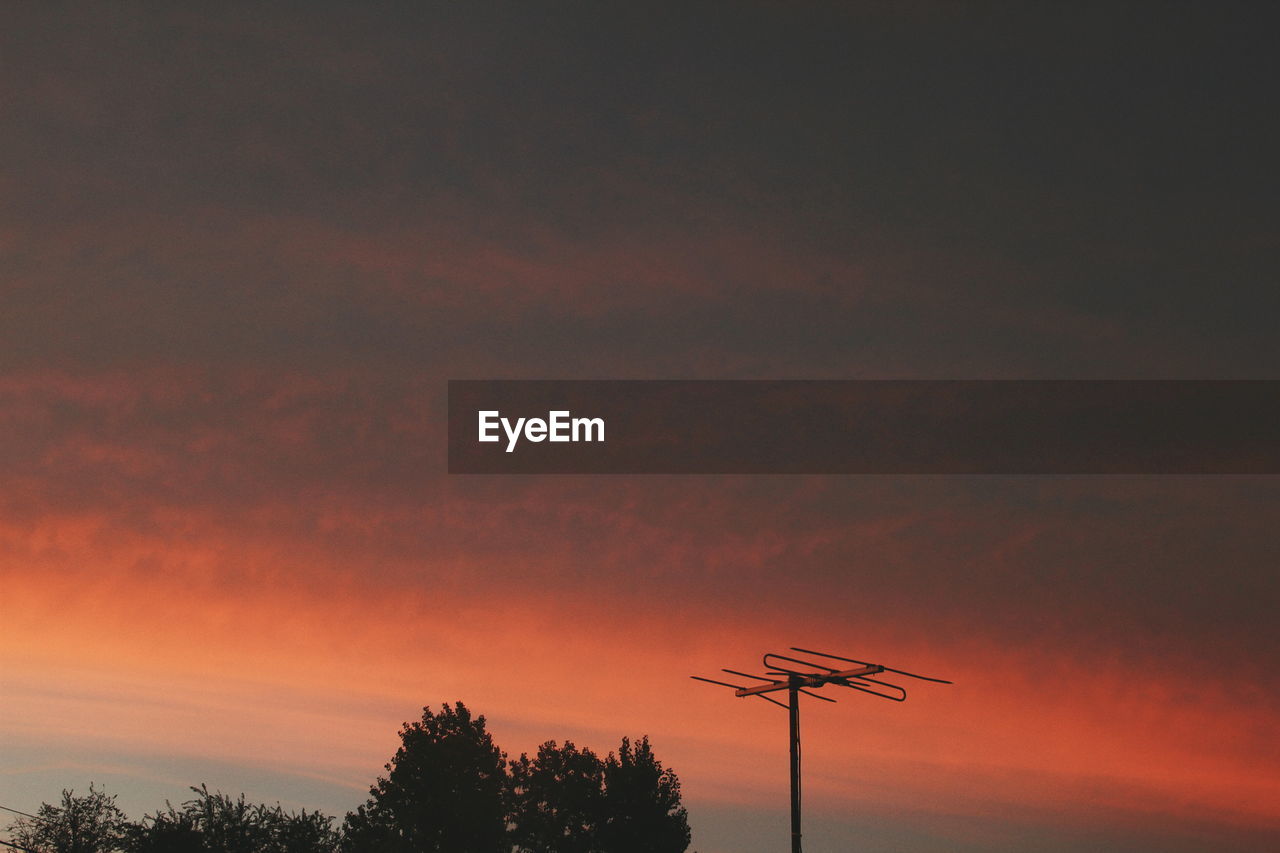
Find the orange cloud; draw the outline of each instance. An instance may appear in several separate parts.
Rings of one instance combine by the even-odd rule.
[[[693,799],[760,806],[778,802],[785,784],[785,716],[775,707],[688,680],[690,674],[714,675],[719,666],[754,669],[751,652],[809,637],[894,653],[889,663],[955,678],[956,686],[922,686],[901,706],[848,692],[837,706],[805,704],[806,793],[814,808],[915,809],[945,823],[957,816],[1000,813],[1088,822],[1099,808],[1133,822],[1173,820],[1186,813],[1246,827],[1280,828],[1274,793],[1280,773],[1272,737],[1278,714],[1260,695],[1249,700],[1211,677],[1131,670],[1119,663],[1066,657],[1038,663],[981,635],[911,643],[888,619],[863,619],[855,632],[831,619],[777,614],[747,622],[711,601],[672,616],[648,599],[627,610],[569,585],[539,595],[488,586],[383,588],[322,565],[314,576],[301,564],[279,573],[219,573],[207,554],[174,547],[158,568],[139,561],[72,572],[35,574],[6,565],[6,598],[12,614],[3,631],[8,737],[91,739],[146,753],[177,753],[279,767],[360,787],[393,750],[395,726],[420,705],[461,698],[487,714],[508,750],[529,750],[546,737],[569,738],[607,750],[621,734],[651,734]],[[64,540],[67,560],[84,557]]]
[[[647,734],[684,781],[690,803],[764,809],[785,801],[785,721],[778,708],[688,680],[726,667],[754,670],[760,652],[802,644],[956,679],[955,687],[922,687],[900,706],[849,692],[838,706],[804,706],[806,800],[814,814],[904,814],[948,837],[995,832],[1004,822],[1193,835],[1205,826],[1274,832],[1280,756],[1271,736],[1280,715],[1256,646],[1264,587],[1272,484],[1249,481],[853,481],[837,478],[448,478],[402,462],[438,434],[430,388],[414,383],[369,388],[360,372],[281,374],[227,371],[215,379],[178,370],[86,380],[55,372],[10,377],[0,387],[11,463],[1,481],[0,564],[6,608],[0,643],[6,701],[0,734],[58,757],[110,746],[125,755],[180,756],[187,767],[214,760],[323,780],[355,801],[394,750],[396,727],[422,706],[460,698],[489,716],[500,743],[515,754],[553,737],[608,750],[622,734]],[[1212,560],[1233,567],[1213,577],[1202,570]]]

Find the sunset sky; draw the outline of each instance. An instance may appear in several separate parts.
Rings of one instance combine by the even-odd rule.
[[[447,379],[1237,379],[1280,378],[1280,195],[1274,23],[1259,4],[903,3],[507,4],[25,5],[8,12],[0,43],[0,805],[28,811],[95,781],[136,818],[199,785],[340,816],[360,803],[396,747],[399,724],[447,701],[466,701],[512,757],[557,738],[605,752],[644,733],[679,776],[699,853],[762,853],[785,848],[788,833],[786,712],[688,678],[758,666],[761,653],[804,645],[955,680],[954,686],[920,685],[901,706],[854,694],[803,705],[806,851],[1179,851],[1280,849],[1280,477],[459,476],[444,472]]]

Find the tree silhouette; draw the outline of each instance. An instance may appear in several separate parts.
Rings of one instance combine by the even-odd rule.
[[[603,761],[588,749],[579,750],[569,741],[559,748],[553,740],[543,744],[532,761],[526,754],[511,763],[511,837],[518,853],[683,853],[691,840],[686,811],[681,805],[680,782],[673,771],[662,768],[646,737],[634,746],[624,737],[618,753],[612,753]]]
[[[340,847],[340,834],[333,826],[333,818],[316,811],[308,812],[304,809],[298,814],[286,813],[278,803],[273,809],[263,808],[265,822],[268,826],[273,849],[279,853],[337,853]]]
[[[680,783],[674,771],[664,768],[654,755],[646,735],[634,748],[629,739],[624,737],[617,755],[610,753],[605,761],[604,768],[606,820],[601,830],[602,849],[608,853],[683,853],[688,847],[691,837],[686,810],[681,804]]]
[[[451,709],[446,703],[437,715],[424,707],[421,721],[405,724],[400,733],[402,743],[391,762],[384,767],[389,772],[370,789],[371,800],[346,817],[343,849],[352,853],[506,853],[511,847],[506,838],[505,757],[486,730],[484,716],[474,717],[460,701]]]
[[[167,803],[167,810],[146,816],[141,822],[130,826],[125,847],[131,853],[202,853],[205,849],[203,836],[198,827],[197,818],[183,810],[174,809],[172,805]]]
[[[525,754],[511,764],[511,839],[519,853],[540,853],[545,850],[560,853],[597,853],[600,849],[600,830],[605,820],[604,803],[604,763],[589,749],[578,749],[568,740],[559,748],[553,740],[541,745],[533,761]]]
[[[177,808],[170,804],[132,824],[109,796],[91,785],[85,797],[64,789],[60,806],[42,804],[37,815],[17,818],[9,827],[14,846],[37,853],[513,853],[628,853],[685,853],[691,836],[677,777],[654,757],[647,736],[634,745],[624,736],[619,750],[602,760],[589,749],[547,740],[532,759],[525,753],[511,763],[493,741],[484,721],[458,702],[435,713],[427,706],[420,721],[403,724],[400,747],[370,791],[370,799],[345,819],[341,833],[334,828],[332,818],[317,812],[290,813],[277,803],[273,808],[200,787],[190,788],[195,796]]]
[[[253,853],[267,846],[268,832],[259,819],[259,812],[242,794],[235,800],[220,792],[211,794],[205,785],[192,789],[198,796],[185,804],[185,811],[194,817],[196,825],[203,837],[205,848],[223,853]]]
[[[236,800],[220,792],[210,792],[205,785],[190,788],[197,797],[184,803],[181,810],[167,804],[167,810],[149,816],[130,828],[126,847],[129,853],[275,853],[336,853],[340,836],[332,827],[332,818],[316,812],[289,813],[278,804],[273,807],[249,803],[242,793]]]
[[[21,816],[10,825],[9,830],[16,844],[39,853],[108,853],[119,850],[128,826],[127,818],[114,802],[116,798],[96,789],[91,782],[88,795],[77,797],[71,789],[63,789],[60,806],[43,803],[34,818]]]

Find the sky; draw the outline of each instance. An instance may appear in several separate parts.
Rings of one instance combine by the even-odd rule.
[[[0,805],[26,810],[95,781],[136,818],[199,785],[340,816],[360,804],[396,746],[399,725],[444,702],[466,701],[512,757],[552,738],[606,751],[643,734],[680,778],[698,852],[778,850],[788,837],[786,713],[688,678],[759,666],[760,654],[802,645],[956,681],[917,688],[901,706],[855,695],[803,706],[806,849],[898,851],[1265,850],[1280,844],[1280,532],[1280,481],[1273,477],[456,476],[444,469],[447,379],[1280,379],[1276,78],[1272,14],[1256,3],[696,3],[27,5],[10,12],[0,51]]]

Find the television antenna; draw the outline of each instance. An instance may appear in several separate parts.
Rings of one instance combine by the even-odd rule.
[[[799,694],[828,702],[837,701],[812,691],[830,684],[851,689],[896,702],[906,701],[907,690],[899,685],[880,680],[875,676],[890,673],[932,683],[949,684],[953,682],[841,656],[792,646],[789,651],[824,659],[826,663],[773,653],[763,654],[764,675],[723,668],[724,673],[764,683],[747,686],[691,675],[692,679],[734,689],[736,697],[754,697],[762,699],[789,710],[791,853],[801,853],[801,793],[799,715]],[[787,691],[788,702],[784,703],[767,694]]]

